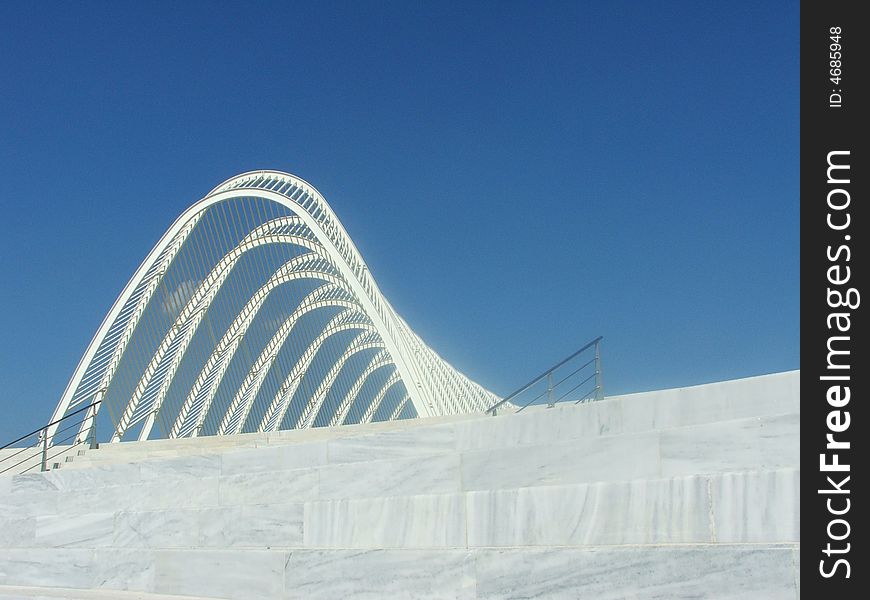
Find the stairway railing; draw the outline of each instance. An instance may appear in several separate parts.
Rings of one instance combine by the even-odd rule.
[[[600,346],[603,336],[598,336],[572,354],[530,381],[485,411],[495,416],[500,408],[508,404],[517,408],[513,412],[519,412],[533,404],[539,403],[545,396],[548,409],[552,407],[558,402],[572,401],[576,404],[583,401],[599,400],[603,399],[603,384],[602,380]]]
[[[97,447],[96,434],[96,411],[85,412],[102,402],[98,400],[43,426],[0,447],[0,475],[10,472],[25,473],[39,466],[39,471],[47,471],[52,460],[86,444],[92,449]],[[49,444],[47,433],[48,428],[63,423],[54,434],[53,441]],[[84,437],[79,434],[84,431],[88,431]],[[33,438],[35,443],[26,443]],[[63,445],[70,441],[70,445]],[[90,423],[85,424],[89,419]]]

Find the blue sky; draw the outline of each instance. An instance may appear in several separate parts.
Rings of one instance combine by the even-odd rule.
[[[102,318],[141,260],[179,213],[224,179],[248,169],[272,168],[296,173],[323,192],[361,251],[383,292],[419,335],[453,364],[497,393],[505,394],[596,335],[604,335],[603,370],[608,394],[691,384],[799,368],[799,44],[798,2],[601,2],[490,2],[164,3],[0,3],[0,53],[0,277],[4,283],[0,301],[0,441],[45,422]]]

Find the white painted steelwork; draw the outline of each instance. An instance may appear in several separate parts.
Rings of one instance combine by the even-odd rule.
[[[360,254],[327,202],[310,184],[288,173],[258,170],[229,179],[184,212],[157,243],[120,294],[84,354],[58,404],[51,422],[91,402],[79,435],[86,436],[94,422],[110,424],[112,441],[234,433],[338,425],[375,420],[484,411],[499,398],[464,376],[435,353],[402,320],[381,293]],[[48,429],[49,444],[56,434],[56,426]]]

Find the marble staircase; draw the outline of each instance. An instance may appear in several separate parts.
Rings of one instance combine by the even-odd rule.
[[[541,407],[495,417],[476,415],[278,433],[102,445],[51,472],[0,478],[0,598],[170,597],[247,599],[260,598],[795,598],[799,596],[799,375],[797,371],[699,386],[614,397],[595,403]]]

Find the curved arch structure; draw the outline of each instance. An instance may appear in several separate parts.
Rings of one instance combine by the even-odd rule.
[[[80,361],[55,410],[52,422],[85,405],[92,405],[77,435],[82,440],[94,424],[112,429],[111,441],[227,434],[355,423],[486,410],[498,398],[454,369],[415,335],[382,295],[355,245],[325,200],[312,186],[291,174],[259,170],[229,179],[184,212],[161,238],[118,297]],[[48,430],[49,442],[62,440],[56,426]]]

